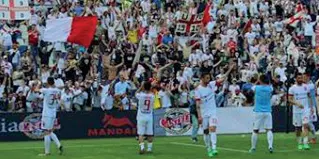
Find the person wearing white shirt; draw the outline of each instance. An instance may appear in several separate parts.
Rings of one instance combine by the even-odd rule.
[[[61,89],[64,88],[65,85],[63,81],[59,75],[55,75],[55,85],[56,87]]]
[[[81,88],[75,89],[74,94],[75,97],[74,98],[73,102],[74,106],[77,111],[80,111],[85,109],[85,105],[88,98],[88,94],[85,90],[84,92],[85,87],[83,86],[79,87]]]
[[[250,7],[249,5],[250,9],[249,7],[251,15],[259,15],[258,7],[257,4],[258,6],[257,0],[251,0],[250,3]]]
[[[209,34],[213,34],[215,25],[216,25],[216,23],[213,19],[213,18],[212,16],[210,22],[207,23],[206,28]]]
[[[2,45],[5,47],[5,50],[9,50],[11,49],[13,44],[12,40],[12,36],[11,36],[10,32],[5,31],[5,32],[2,33],[1,40]]]
[[[25,84],[24,82],[22,83],[21,84],[18,88],[16,92],[18,95],[19,92],[23,92],[23,95],[26,96],[30,89],[31,88],[26,85]]]
[[[252,31],[257,35],[255,36],[260,36],[261,28],[256,19],[253,24],[251,26]]]
[[[37,25],[39,22],[40,18],[37,14],[36,15],[34,10],[31,10],[31,14],[30,23],[28,24],[33,25]]]
[[[107,84],[104,86],[102,86],[101,99],[101,109],[104,110],[111,110],[113,107],[113,98],[111,94],[109,93],[110,85],[111,84]]]
[[[274,24],[275,30],[278,34],[279,33],[283,32],[284,26],[283,21],[282,21],[278,19]]]
[[[60,102],[62,110],[64,110],[68,112],[71,112],[72,110],[73,97],[74,97],[73,93],[71,89],[67,87],[61,94],[61,97]]]
[[[155,22],[151,22],[151,25],[149,27],[149,37],[150,39],[154,39],[157,38],[159,31],[159,29],[156,23]]]
[[[233,39],[236,43],[237,41],[238,32],[235,26],[232,26],[231,28],[227,30],[227,35],[229,40],[230,37],[233,37]]]
[[[1,64],[1,66],[4,70],[4,73],[9,75],[10,77],[12,75],[13,69],[12,65],[9,61],[8,63],[8,57],[5,55],[3,58],[3,60]]]
[[[312,40],[316,37],[314,36],[315,34],[314,30],[313,28],[315,24],[316,26],[316,20],[315,22],[311,22],[311,20],[312,19],[308,18],[307,19],[304,23],[304,35],[308,44],[312,44],[310,45],[315,46],[315,42],[312,42],[315,40]]]
[[[279,75],[280,77],[280,81],[285,82],[287,79],[287,77],[285,73],[286,69],[287,68],[283,67],[283,63],[280,63],[279,68],[278,66],[275,70],[275,74]]]
[[[131,89],[131,85],[126,80],[123,75],[124,74],[120,74],[120,81],[115,84],[114,89],[114,101],[117,107],[122,110],[126,108],[127,108],[129,100],[128,99],[126,95],[127,91],[127,90]]]
[[[193,53],[189,56],[189,62],[190,62],[192,66],[197,66],[201,60],[201,56],[200,55],[197,51]]]
[[[252,45],[254,40],[256,36],[257,35],[253,32],[252,31],[251,29],[250,31],[245,34],[245,38],[247,39],[248,43],[248,44]]]
[[[233,93],[234,95],[236,90],[240,90],[239,84],[238,86],[237,84],[237,80],[235,79],[233,79],[232,82],[231,86],[230,84],[228,89],[230,92],[232,97]]]
[[[19,66],[20,65],[20,61],[21,55],[19,50],[17,44],[14,44],[12,49],[10,51],[9,49],[10,55],[12,58],[12,62],[13,68],[15,68]]]
[[[150,13],[151,5],[151,4],[150,0],[143,0],[141,3],[141,5],[143,12]]]
[[[164,84],[162,87],[163,87],[159,92],[159,94],[157,95],[159,95],[162,108],[170,108],[172,105],[170,97],[172,96],[171,92],[169,91],[169,87]]]

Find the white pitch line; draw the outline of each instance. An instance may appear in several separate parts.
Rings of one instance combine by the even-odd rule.
[[[228,151],[237,152],[246,153],[250,153],[248,151],[235,149],[222,147],[218,147],[218,149]],[[175,142],[171,142],[171,144],[178,145],[186,146],[199,147],[205,147],[207,146],[201,145],[190,144]]]
[[[227,151],[238,152],[245,153],[249,153],[248,151],[236,149],[222,147],[218,147],[218,149],[224,150]],[[171,144],[178,145],[186,146],[197,147],[205,147],[207,146],[201,145],[189,144],[185,143],[173,142],[171,142]],[[298,150],[278,150],[278,151],[275,149],[274,153],[284,153],[291,152],[295,152]],[[311,149],[310,152],[311,150],[314,151],[318,151],[319,149]]]

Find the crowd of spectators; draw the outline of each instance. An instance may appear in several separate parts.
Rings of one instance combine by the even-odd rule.
[[[274,89],[273,106],[285,106],[287,87],[293,84],[296,73],[308,73],[312,82],[316,82],[319,77],[319,65],[317,56],[315,52],[316,42],[316,29],[319,12],[319,0],[213,0],[209,2],[205,0],[29,0],[31,11],[31,19],[23,21],[1,21],[0,26],[1,65],[0,74],[0,112],[35,112],[41,110],[42,103],[36,90],[46,85],[46,81],[49,76],[54,76],[56,87],[63,89],[60,108],[64,111],[97,110],[109,110],[113,109],[128,110],[137,108],[134,93],[144,80],[149,80],[155,85],[154,90],[156,97],[155,108],[188,107],[192,104],[193,91],[199,83],[201,73],[206,72],[211,73],[213,79],[227,77],[227,81],[216,89],[216,100],[218,107],[236,107],[249,106],[253,105],[253,94],[251,88],[257,80],[258,74],[265,73],[271,78]],[[69,43],[49,43],[42,40],[47,20],[52,19],[69,17],[72,16],[98,16],[98,22],[94,38],[89,48]],[[209,4],[210,21],[197,32],[181,34],[175,32],[177,23],[183,14],[195,15],[202,13]],[[286,20],[301,10],[305,14],[295,26],[287,24]]]

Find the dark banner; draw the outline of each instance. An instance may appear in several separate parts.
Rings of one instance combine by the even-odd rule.
[[[69,139],[92,138],[124,137],[136,136],[137,132],[136,125],[136,111],[110,111],[106,113],[97,111],[91,112],[76,112],[68,113],[64,112],[58,113],[58,116],[54,126],[56,134],[62,139]],[[41,114],[35,113],[31,114],[11,113],[0,113],[0,141],[20,141],[38,139],[43,139],[43,132],[41,129]]]

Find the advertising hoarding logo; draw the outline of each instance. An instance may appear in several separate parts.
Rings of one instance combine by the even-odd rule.
[[[32,139],[42,139],[44,136],[44,132],[41,128],[41,114],[39,113],[34,113],[36,114],[31,114],[25,117],[23,121],[21,122],[15,122],[17,121],[11,122],[7,122],[5,118],[2,118],[1,121],[0,133],[5,133],[9,132],[10,133],[21,132],[25,134],[27,136]],[[60,129],[61,127],[61,126],[56,118],[54,125],[54,129]]]
[[[160,119],[160,126],[164,128],[166,131],[167,132],[174,135],[182,135],[190,130],[191,126],[191,124],[190,113],[187,111],[183,109],[169,109],[165,114],[163,118]]]
[[[132,136],[136,135],[136,124],[135,124],[127,117],[126,116],[122,117],[113,117],[115,116],[105,114],[102,119],[101,122],[102,128],[94,129],[89,129],[88,132],[88,136],[128,136]]]

